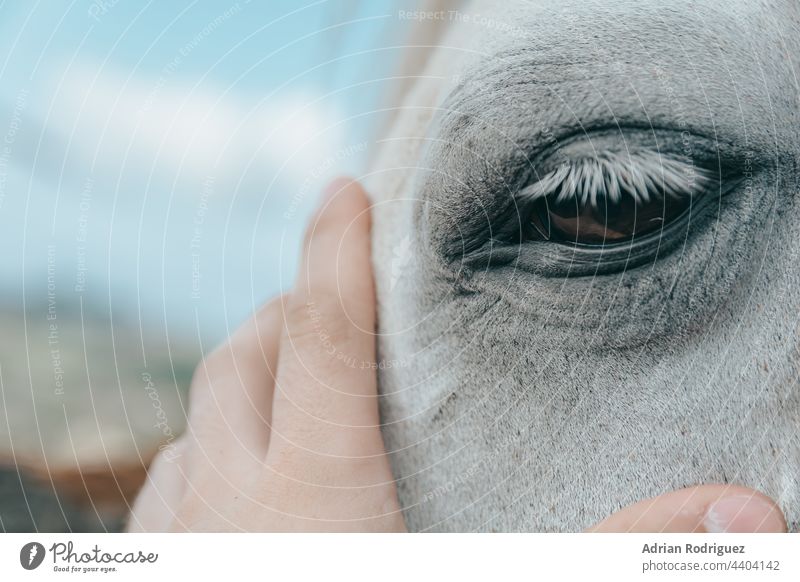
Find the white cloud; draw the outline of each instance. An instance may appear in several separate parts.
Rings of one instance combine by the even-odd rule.
[[[98,71],[88,66],[74,67],[57,73],[51,93],[56,99],[46,127],[70,145],[71,155],[77,154],[89,164],[94,158],[103,169],[113,171],[124,166],[130,171],[132,167],[146,176],[152,167],[189,178],[213,173],[235,179],[250,164],[249,171],[273,173],[282,167],[288,178],[297,178],[333,151],[338,143],[338,131],[329,128],[336,122],[336,115],[307,93],[283,94],[260,103],[237,94],[235,87],[223,97],[224,89],[206,84],[192,88],[188,81],[183,87],[173,79],[127,76],[120,71],[107,68]]]

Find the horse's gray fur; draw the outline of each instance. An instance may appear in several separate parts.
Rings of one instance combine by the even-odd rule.
[[[405,93],[367,183],[378,204],[374,212],[374,256],[379,304],[382,408],[386,438],[410,530],[580,530],[634,501],[697,483],[737,483],[755,487],[778,500],[794,530],[800,519],[800,408],[798,326],[800,311],[800,209],[798,205],[800,4],[793,0],[478,0],[425,25],[403,16],[402,26],[443,26],[447,29],[420,76]],[[486,241],[514,194],[545,171],[553,156],[588,150],[635,151],[653,146],[669,154],[688,146],[698,157],[719,155],[737,169],[741,181],[664,255],[629,269],[567,277],[552,245],[507,246],[503,264],[490,266],[458,252]]]

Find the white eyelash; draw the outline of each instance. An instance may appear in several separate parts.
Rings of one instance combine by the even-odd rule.
[[[655,152],[645,152],[626,155],[604,152],[593,158],[582,158],[565,163],[522,191],[520,197],[531,201],[556,194],[555,202],[560,204],[574,198],[583,206],[590,204],[596,208],[599,200],[605,199],[612,203],[618,203],[624,195],[630,196],[639,204],[648,203],[654,195],[659,198],[664,195],[679,197],[693,196],[695,190],[705,190],[713,181],[712,174],[707,170],[695,167],[687,158],[659,154]]]

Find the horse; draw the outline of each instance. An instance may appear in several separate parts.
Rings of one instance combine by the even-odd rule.
[[[800,211],[798,207],[800,4],[788,0],[475,0],[468,2],[429,2],[394,15],[412,33],[403,50],[406,56],[384,108],[390,115],[364,179],[373,197],[373,256],[378,307],[378,368],[383,432],[409,529],[417,531],[576,531],[587,527],[628,504],[678,488],[705,483],[736,483],[759,489],[779,502],[793,531],[800,527],[800,408],[798,330],[800,307]]]

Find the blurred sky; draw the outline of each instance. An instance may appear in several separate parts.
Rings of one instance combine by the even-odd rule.
[[[61,310],[76,309],[130,319],[146,329],[154,326],[217,341],[267,297],[290,285],[303,226],[327,177],[340,172],[359,173],[369,150],[380,99],[399,53],[387,47],[400,43],[394,0],[330,1],[199,2],[50,1],[0,4],[0,239],[4,251],[0,264],[0,304],[7,309],[46,312],[49,291]]]

